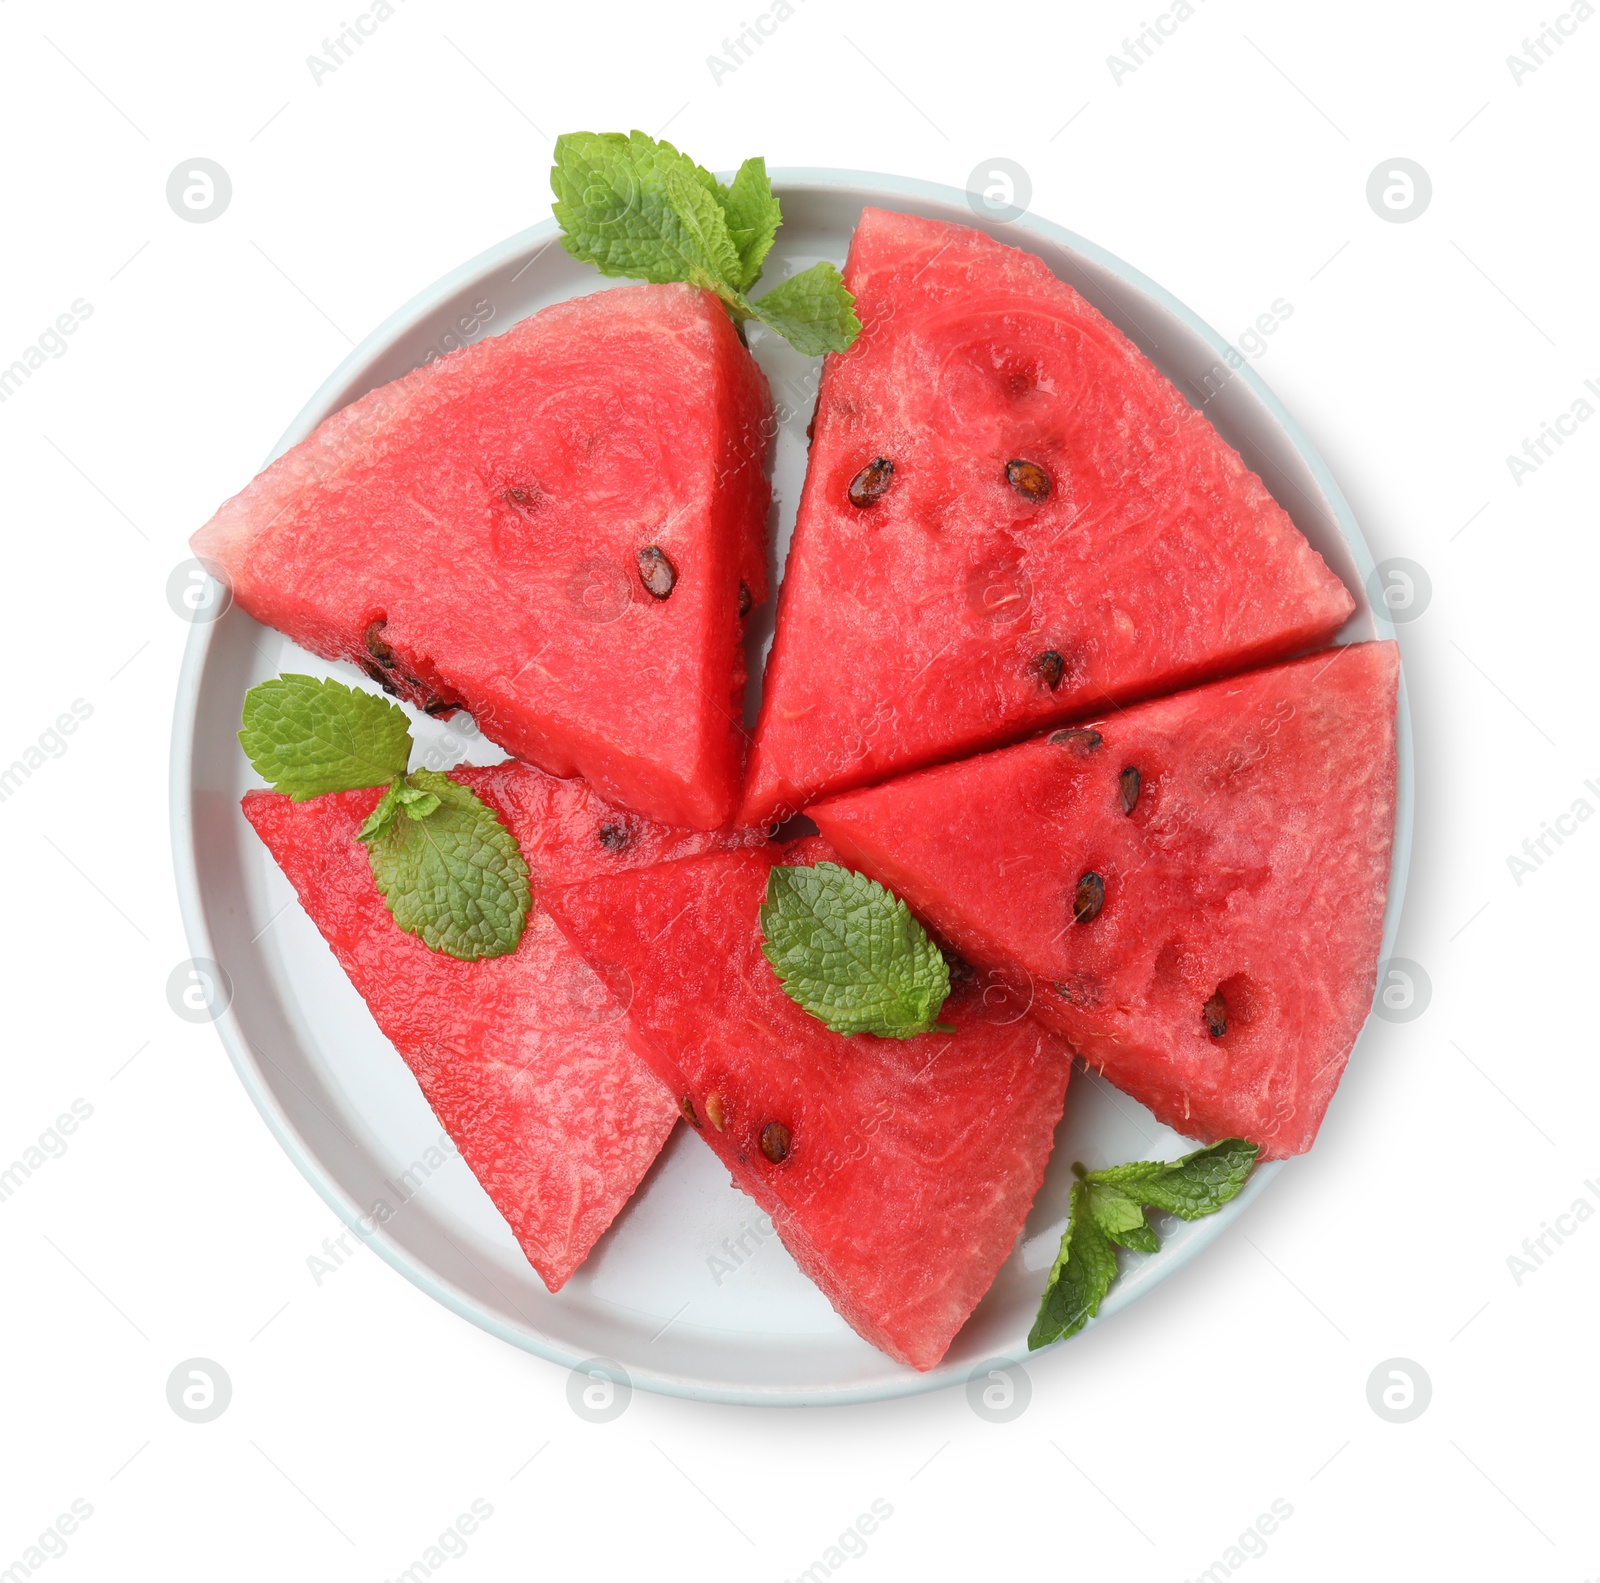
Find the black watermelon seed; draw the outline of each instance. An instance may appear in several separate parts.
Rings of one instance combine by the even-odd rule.
[[[701,1123],[698,1118],[691,1096],[683,1093],[678,1102],[680,1111],[686,1120],[697,1130],[701,1130]]]
[[[630,844],[632,837],[629,827],[622,822],[612,821],[600,825],[598,832],[598,840],[607,850],[613,852],[621,852]]]
[[[1050,496],[1052,485],[1050,477],[1044,468],[1035,463],[1019,459],[1012,459],[1006,463],[1005,474],[1007,481],[1013,489],[1031,503],[1041,503]]]
[[[520,485],[510,485],[502,491],[502,499],[523,514],[530,515],[539,508],[542,500],[541,492],[537,488]]]
[[[359,667],[388,694],[397,698],[402,696],[400,690],[391,679],[387,672],[374,661],[366,660],[357,660]]]
[[[638,552],[637,561],[640,580],[647,591],[657,600],[665,600],[672,594],[677,578],[677,571],[671,561],[659,547],[651,545]]]
[[[752,597],[751,592],[747,584],[741,579],[738,589],[738,614],[740,619],[746,618],[752,606]]]
[[[788,1157],[791,1150],[792,1139],[790,1131],[782,1122],[773,1121],[765,1125],[760,1135],[760,1148],[765,1157],[774,1164],[780,1164]]]
[[[887,492],[892,481],[894,470],[894,463],[888,458],[878,457],[862,469],[851,482],[848,493],[849,499],[854,506],[864,509],[875,505]]]
[[[1227,1005],[1225,997],[1219,987],[1204,1004],[1202,1015],[1208,1034],[1213,1038],[1221,1039],[1227,1032]]]
[[[439,716],[461,707],[458,701],[447,700],[436,697],[429,697],[423,705],[424,712],[430,716]]]
[[[1048,740],[1051,745],[1070,747],[1081,753],[1088,753],[1101,746],[1103,739],[1100,733],[1090,728],[1067,728],[1052,733]]]
[[[366,629],[364,639],[366,648],[376,662],[386,669],[394,669],[397,662],[392,649],[383,638],[381,634],[386,622],[383,617],[371,622]]]
[[[1142,786],[1141,772],[1135,767],[1130,766],[1121,771],[1118,782],[1122,807],[1125,814],[1132,814],[1139,800]]]
[[[1102,877],[1093,870],[1082,875],[1075,889],[1073,901],[1073,911],[1074,921],[1081,924],[1091,923],[1100,915],[1105,899],[1105,886]]]
[[[1054,691],[1059,688],[1065,669],[1065,660],[1061,653],[1054,649],[1048,649],[1034,657],[1031,663],[1031,667],[1038,678],[1049,690]]]

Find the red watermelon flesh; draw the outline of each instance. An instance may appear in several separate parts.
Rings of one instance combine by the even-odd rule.
[[[822,803],[810,813],[847,860],[898,893],[972,961],[1000,972],[1094,1066],[1177,1131],[1206,1142],[1243,1135],[1277,1158],[1309,1149],[1371,1003],[1382,932],[1396,799],[1395,717],[1399,654],[1391,642],[1341,648],[1105,716],[1073,729]],[[1095,891],[1083,876],[1099,876],[1104,906],[1090,919]]]
[[[766,598],[764,458],[771,416],[766,382],[714,297],[682,284],[613,288],[547,309],[488,339],[427,364],[337,413],[222,508],[191,542],[248,612],[322,657],[354,661],[390,692],[436,714],[466,707],[492,741],[555,775],[584,775],[609,799],[666,823],[710,830],[727,821],[737,794],[744,742],[742,610]]]
[[[536,901],[517,949],[504,956],[469,963],[432,950],[396,925],[376,888],[365,848],[354,837],[381,793],[374,788],[300,801],[265,791],[248,792],[242,806],[386,1036],[405,1059],[426,1097],[549,1289],[559,1290],[615,1217],[654,1160],[679,1113],[673,1099],[631,1050],[622,1032],[623,1011],[537,904],[544,887],[624,870],[726,844],[725,838],[666,828],[610,806],[577,780],[557,780],[525,765],[511,763],[451,772],[493,806],[516,836],[532,874]]]
[[[828,357],[819,390],[809,466],[787,565],[741,816],[754,822],[799,810],[816,797],[1017,739],[1046,725],[1323,645],[1353,611],[1352,598],[1234,450],[1122,333],[1032,255],[957,225],[867,208],[853,239],[845,272],[864,330],[848,353]]]
[[[835,860],[827,844],[814,839],[794,847],[712,854],[564,889],[546,897],[551,913],[618,997],[630,997],[629,1023],[637,1050],[675,1094],[739,1185],[770,1215],[792,1256],[860,1335],[897,1360],[924,1371],[938,1362],[1009,1254],[1043,1176],[1071,1069],[1068,1049],[1013,1006],[970,985],[954,992],[941,1017],[957,1030],[904,1041],[833,1034],[786,996],[762,951],[758,914],[772,864]],[[768,1128],[786,1128],[782,1149]]]

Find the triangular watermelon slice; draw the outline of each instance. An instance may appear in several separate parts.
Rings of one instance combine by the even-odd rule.
[[[1042,1178],[1070,1073],[1070,1052],[1013,1004],[970,981],[951,996],[940,1019],[957,1030],[907,1040],[834,1034],[787,997],[762,952],[758,914],[772,864],[836,860],[826,843],[814,839],[794,847],[708,855],[550,893],[546,906],[616,994],[630,996],[629,1026],[638,1049],[745,1191],[768,1213],[796,1261],[860,1335],[894,1358],[924,1371],[938,1362],[1009,1254]]]
[[[828,357],[819,388],[809,466],[787,565],[741,818],[779,818],[823,795],[1018,739],[1046,725],[1323,645],[1353,611],[1352,598],[1237,454],[1132,343],[1033,255],[961,226],[868,208],[863,213],[844,272],[865,329],[848,353]]]
[[[354,838],[381,790],[355,790],[297,803],[280,794],[255,790],[244,797],[244,812],[274,856],[382,1030],[407,1062],[428,1100],[550,1290],[559,1290],[620,1210],[658,1153],[679,1113],[675,1102],[627,1046],[618,1005],[537,904],[546,887],[727,845],[726,838],[664,828],[610,806],[577,780],[557,780],[519,763],[451,772],[493,806],[517,838],[534,880],[535,904],[518,947],[509,955],[469,962],[434,951],[396,925],[376,887],[365,847]]]
[[[766,382],[714,296],[680,284],[616,288],[549,308],[498,335],[427,364],[337,413],[224,506],[191,542],[248,612],[324,658],[354,661],[390,692],[436,715],[466,707],[489,739],[557,776],[585,775],[606,797],[666,823],[711,830],[727,820],[736,798],[744,745],[742,615],[766,597],[764,460],[771,414]]]
[[[1089,1063],[1179,1132],[1206,1142],[1242,1135],[1278,1158],[1309,1149],[1371,1003],[1383,924],[1396,800],[1395,724],[1398,653],[1393,643],[1357,644],[1131,708],[1012,747],[815,805],[811,816],[846,859],[895,891],[972,961],[1003,973],[1042,1023],[1064,1034]]]

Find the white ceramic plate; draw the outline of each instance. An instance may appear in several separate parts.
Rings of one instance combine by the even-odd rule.
[[[177,694],[172,765],[174,848],[183,913],[195,957],[222,963],[233,994],[216,1025],[240,1077],[279,1141],[329,1205],[381,1255],[425,1291],[490,1332],[563,1365],[610,1359],[643,1388],[722,1402],[812,1404],[887,1398],[969,1379],[979,1367],[1026,1357],[1026,1335],[1064,1224],[1071,1165],[1182,1153],[1181,1140],[1131,1101],[1080,1068],[1072,1081],[1049,1172],[1017,1247],[940,1367],[923,1375],[896,1364],[855,1336],[798,1268],[706,1148],[681,1126],[625,1211],[561,1294],[548,1294],[468,1168],[454,1155],[441,1168],[416,1170],[441,1131],[405,1066],[383,1038],[237,806],[253,778],[235,739],[245,690],[284,669],[362,679],[347,667],[329,667],[236,610],[193,630]],[[1120,326],[1218,424],[1358,600],[1344,640],[1393,635],[1365,591],[1373,562],[1354,518],[1324,464],[1250,367],[1231,368],[1225,341],[1159,287],[1090,243],[1029,214],[1004,224],[978,217],[962,192],[892,177],[795,169],[773,177],[786,219],[766,268],[768,284],[824,258],[842,264],[860,208],[870,203],[979,227],[1034,252]],[[543,306],[609,285],[562,250],[552,221],[513,238],[449,275],[379,327],[338,369],[282,437],[275,456],[303,438],[329,413],[417,365],[430,351],[501,330]],[[781,567],[799,493],[818,364],[759,332],[753,339],[782,414],[774,474]],[[1102,1323],[1194,1255],[1271,1182],[1279,1167],[1265,1166],[1222,1214],[1165,1229],[1159,1254],[1132,1257],[1102,1311]],[[1392,945],[1410,850],[1411,741],[1403,691],[1400,715],[1400,808],[1384,952]],[[503,756],[459,726],[418,718],[414,733],[436,766]],[[379,1227],[370,1216],[379,1200],[397,1211]],[[770,607],[753,647],[770,640]]]

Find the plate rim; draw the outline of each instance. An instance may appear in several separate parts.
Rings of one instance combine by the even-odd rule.
[[[384,1233],[363,1226],[365,1214],[336,1181],[284,1111],[230,1003],[213,1023],[233,1068],[276,1141],[328,1207],[399,1274],[451,1311],[516,1348],[570,1369],[601,1361],[517,1329],[471,1299]],[[335,399],[392,343],[460,292],[533,249],[550,247],[561,234],[553,216],[504,239],[443,274],[383,319],[340,362],[308,398],[272,449],[263,467],[304,438],[334,409]],[[218,621],[191,625],[177,681],[169,762],[170,831],[179,910],[188,943],[196,958],[214,959],[191,813],[199,692]],[[861,1385],[832,1387],[728,1386],[624,1369],[628,1384],[682,1399],[746,1406],[846,1405],[897,1399],[953,1386],[1049,1354],[1064,1344],[1000,1352],[965,1373],[934,1370]],[[1005,223],[989,222],[974,208],[970,225],[998,238],[1030,234],[1071,251],[1147,295],[1224,358],[1232,344],[1172,293],[1112,252],[1030,210]],[[875,203],[971,208],[970,193],[943,184],[875,172],[804,166],[775,168],[769,173],[776,196],[807,188]],[[1377,566],[1359,522],[1321,454],[1251,363],[1233,368],[1311,473],[1366,584]],[[1411,860],[1414,812],[1414,747],[1402,651],[1396,720],[1397,802],[1380,963],[1390,957],[1397,937]],[[1142,1279],[1113,1288],[1092,1327],[1111,1318],[1183,1267],[1227,1229],[1290,1162],[1276,1160],[1257,1167],[1239,1195],[1208,1221],[1210,1236],[1187,1240]],[[1394,624],[1376,603],[1371,612],[1377,639],[1397,639]],[[1371,1021],[1371,1011],[1350,1052],[1353,1059]]]

